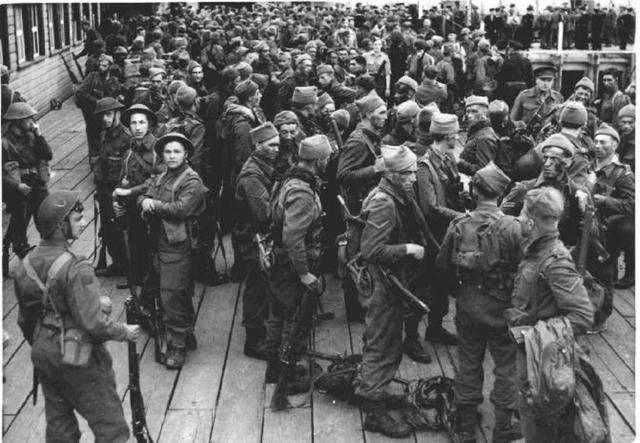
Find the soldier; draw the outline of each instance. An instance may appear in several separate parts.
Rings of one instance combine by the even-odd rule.
[[[96,198],[99,205],[101,229],[101,237],[113,262],[108,266],[104,263],[98,263],[96,270],[96,276],[106,277],[120,275],[126,275],[126,267],[127,259],[123,241],[122,234],[117,226],[113,209],[113,198],[112,193],[119,184],[123,156],[129,145],[131,139],[131,135],[121,122],[121,111],[125,106],[113,97],[106,97],[97,102],[94,115],[102,121],[103,129],[100,135],[100,148],[99,155],[90,159],[96,185]]]
[[[280,146],[278,154],[274,164],[277,173],[280,175],[284,174],[288,168],[297,162],[297,154],[299,143],[305,138],[300,128],[300,123],[297,116],[293,111],[286,110],[276,114],[273,123],[279,133],[280,141]]]
[[[381,150],[385,167],[385,171],[379,185],[370,192],[363,204],[362,217],[366,220],[361,239],[361,254],[368,264],[373,283],[372,293],[366,301],[367,308],[366,313],[361,381],[356,393],[363,397],[366,416],[364,426],[365,430],[381,433],[392,438],[408,437],[413,429],[405,422],[394,419],[388,412],[385,401],[390,395],[389,386],[402,360],[402,331],[404,308],[403,300],[382,274],[381,267],[389,268],[406,285],[408,279],[417,273],[425,252],[424,245],[419,244],[417,240],[419,225],[411,200],[415,198],[413,191],[417,171],[416,156],[406,146],[383,146]]]
[[[49,178],[48,162],[52,159],[52,150],[42,134],[39,125],[35,122],[36,111],[26,103],[21,102],[11,104],[3,118],[2,151],[2,167],[3,201],[7,206],[7,211],[11,216],[4,239],[3,248],[3,265],[7,267],[4,276],[8,273],[9,246],[12,245],[14,251],[19,257],[23,257],[30,248],[27,237],[27,230],[31,217],[36,214],[39,206],[48,194],[47,185]]]
[[[499,143],[499,140],[491,125],[488,114],[489,103],[487,97],[477,96],[471,96],[465,99],[465,112],[469,127],[467,139],[458,164],[458,168],[461,172],[471,176],[495,158]]]
[[[433,102],[440,108],[447,98],[446,86],[439,83],[436,79],[438,72],[434,65],[429,65],[425,67],[424,74],[424,78],[422,84],[417,89],[414,99],[421,107]]]
[[[629,104],[629,98],[623,92],[619,90],[618,83],[620,73],[615,68],[611,68],[604,71],[602,75],[603,91],[601,98],[595,101],[594,104],[598,110],[598,116],[602,122],[614,125],[617,120],[619,111],[626,105]]]
[[[319,174],[325,170],[331,153],[331,147],[325,135],[317,135],[306,138],[301,142],[298,154],[299,161],[286,172],[274,194],[271,201],[272,232],[274,243],[274,262],[269,279],[271,294],[265,346],[271,357],[268,363],[265,379],[267,383],[277,382],[281,370],[277,350],[288,342],[292,346],[294,360],[299,356],[306,343],[311,325],[314,305],[307,306],[307,311],[302,313],[303,317],[298,336],[289,338],[289,334],[293,326],[292,322],[302,295],[307,290],[318,291],[320,284],[317,276],[321,252],[322,209],[320,201],[320,187]]]
[[[99,150],[99,135],[101,128],[101,123],[96,121],[93,114],[95,107],[97,101],[104,97],[117,97],[121,92],[121,86],[116,77],[111,75],[111,67],[113,64],[113,60],[111,56],[103,54],[98,58],[98,70],[88,74],[76,92],[76,103],[81,108],[85,122],[88,142],[89,156],[96,156]]]
[[[306,137],[321,133],[320,129],[315,121],[316,104],[318,100],[317,92],[317,87],[313,86],[304,86],[302,87],[296,87],[293,93],[291,100],[292,110],[296,115],[300,124],[300,129]]]
[[[528,126],[535,115],[539,118],[549,114],[553,107],[562,103],[564,99],[560,93],[552,89],[556,71],[556,67],[545,67],[537,68],[534,72],[535,80],[535,86],[519,93],[514,102],[511,112],[511,118],[514,122],[521,120]],[[531,133],[536,133],[547,122],[542,121],[531,123],[538,128],[533,127]]]
[[[511,424],[517,393],[514,379],[516,347],[510,338],[503,312],[510,307],[510,292],[513,286],[516,267],[522,256],[522,236],[520,224],[516,218],[504,215],[497,206],[497,201],[504,194],[510,179],[491,161],[472,177],[472,191],[477,200],[477,205],[473,212],[457,218],[449,226],[436,261],[439,277],[444,280],[456,299],[456,328],[458,335],[458,370],[454,384],[455,400],[459,416],[457,432],[463,442],[475,442],[475,428],[478,423],[477,406],[482,403],[483,366],[485,350],[487,345],[495,363],[495,382],[490,396],[495,410],[493,442],[504,443],[523,437],[518,427]],[[491,239],[477,235],[480,230]]]
[[[15,290],[18,299],[41,293],[44,280],[50,289],[46,298],[42,315],[35,319],[29,319],[21,309],[19,323],[28,341],[32,346],[31,357],[45,396],[46,436],[47,441],[80,441],[81,434],[74,410],[87,420],[96,441],[128,442],[129,432],[124,416],[121,400],[117,392],[111,356],[104,343],[108,340],[135,341],[140,337],[140,326],[114,322],[110,317],[111,303],[109,297],[100,297],[90,261],[71,252],[69,240],[77,239],[86,224],[78,192],[58,191],[48,196],[39,207],[36,226],[42,238],[40,243],[16,269]],[[73,354],[66,348],[70,340],[76,339],[78,352]],[[65,343],[65,348],[61,350],[61,343]]]
[[[343,108],[346,104],[353,103],[356,98],[356,91],[339,84],[335,77],[335,70],[331,65],[321,64],[316,69],[316,74],[318,78],[318,83],[321,89],[328,94],[329,94],[334,101],[337,109]]]
[[[195,349],[196,345],[194,333],[195,313],[192,301],[194,286],[192,275],[192,251],[197,242],[197,221],[205,206],[204,196],[206,188],[198,174],[188,165],[187,160],[194,152],[194,145],[181,133],[169,133],[159,139],[155,144],[154,149],[157,156],[162,157],[167,170],[156,176],[151,177],[145,182],[146,191],[137,197],[137,205],[143,219],[149,223],[151,228],[150,244],[153,251],[153,265],[159,278],[159,286],[162,303],[162,315],[167,334],[168,352],[165,358],[165,366],[171,370],[182,368],[185,362],[187,349]]]
[[[565,203],[561,192],[554,188],[544,187],[528,191],[521,216],[520,216],[523,234],[527,240],[527,245],[515,279],[512,301],[513,308],[508,309],[508,322],[510,327],[526,324],[534,325],[538,319],[544,320],[557,316],[564,316],[571,324],[576,335],[584,332],[591,326],[593,319],[593,309],[581,277],[577,271],[571,255],[559,237],[558,225],[564,211]],[[570,434],[568,441],[572,441],[573,425],[573,409],[541,417],[534,415],[533,407],[524,394],[527,390],[528,382],[525,350],[523,345],[518,345],[516,357],[518,389],[520,393],[517,404],[520,415],[525,441],[565,441],[563,437],[565,432]],[[534,296],[538,310],[531,312]]]
[[[339,157],[336,178],[340,187],[341,193],[351,213],[356,214],[360,213],[362,202],[370,190],[377,185],[384,169],[384,161],[380,156],[379,146],[381,141],[380,134],[385,125],[387,117],[387,109],[383,100],[376,94],[372,94],[355,101],[362,119],[345,143]],[[363,312],[357,300],[357,292],[351,277],[347,274],[343,282],[343,287],[348,321],[364,321]],[[348,245],[348,250],[351,251],[352,245]]]
[[[269,227],[269,194],[276,177],[274,166],[279,151],[280,139],[276,128],[272,123],[268,122],[251,130],[250,135],[255,149],[239,173],[236,184],[235,196],[237,213],[233,234],[239,247],[239,251],[245,264],[243,285],[243,325],[246,330],[244,352],[247,356],[266,360],[267,358],[261,346],[265,336],[264,322],[267,316],[270,295],[267,279],[261,268],[258,245],[256,241],[256,234],[266,235]]]
[[[620,145],[618,147],[618,155],[621,162],[630,166],[633,172],[635,169],[635,105],[630,104],[623,107],[618,114],[618,127],[621,137]]]
[[[276,102],[276,113],[287,109],[291,109],[291,99],[296,87],[305,86],[309,86],[309,78],[311,77],[313,68],[313,62],[311,58],[308,54],[301,54],[295,59],[296,70],[291,76],[281,81],[278,90]]]
[[[606,228],[607,236],[607,246],[616,263],[620,251],[624,251],[625,261],[625,276],[614,284],[618,288],[628,288],[634,284],[634,237],[635,177],[630,167],[618,161],[615,156],[620,140],[618,133],[608,125],[603,124],[596,133],[594,150],[597,179],[593,191],[593,197],[599,218]],[[597,315],[593,330],[604,330],[603,320]]]
[[[116,217],[124,216],[124,226],[128,232],[130,257],[128,257],[131,269],[129,277],[134,281],[128,281],[130,285],[142,286],[143,280],[147,274],[149,262],[149,241],[147,233],[147,227],[136,206],[136,198],[147,191],[146,181],[151,176],[161,172],[161,159],[158,159],[154,147],[157,139],[151,132],[156,123],[155,114],[144,105],[136,104],[127,109],[122,116],[123,124],[129,127],[132,137],[122,163],[119,182],[113,193],[114,201],[114,209]]]
[[[593,98],[595,91],[595,86],[592,80],[588,77],[584,77],[575,84],[573,96],[569,97],[569,101],[578,101],[582,103],[587,110],[587,122],[583,129],[586,135],[590,137],[593,137],[598,126],[599,122],[596,113],[596,109],[592,105]]]
[[[416,102],[412,100],[408,100],[399,105],[395,113],[395,124],[391,132],[382,138],[382,143],[395,146],[407,143],[416,142],[414,121],[419,113],[420,109]]]

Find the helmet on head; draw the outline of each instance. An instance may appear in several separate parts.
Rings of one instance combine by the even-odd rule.
[[[82,211],[82,206],[80,200],[80,193],[75,191],[58,191],[52,193],[43,200],[39,207],[35,224],[42,238],[48,238],[56,231],[59,225],[74,209],[80,212]]]

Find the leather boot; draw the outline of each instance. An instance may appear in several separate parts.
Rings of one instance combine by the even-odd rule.
[[[430,363],[432,361],[430,356],[426,349],[423,346],[418,337],[413,338],[406,338],[403,344],[403,352],[414,361],[426,364]]]
[[[432,327],[429,325],[425,333],[425,341],[441,343],[446,345],[453,346],[458,344],[457,336],[454,334],[448,331],[443,327],[441,325]]]
[[[478,422],[477,408],[473,405],[458,405],[457,416],[457,423],[455,433],[461,443],[476,443],[475,433],[475,429]]]
[[[246,327],[246,335],[244,347],[244,354],[249,357],[265,361],[267,361],[270,353],[263,347],[264,328]]]
[[[364,425],[364,429],[373,432],[380,433],[391,438],[406,438],[412,434],[412,427],[403,421],[397,421],[388,413],[384,400],[370,400],[366,399],[364,405],[366,416]]]
[[[271,354],[267,361],[267,366],[265,374],[265,383],[277,383],[280,376],[280,373],[282,369],[282,366],[277,354],[271,353]]]
[[[186,349],[183,347],[178,347],[172,346],[169,351],[165,363],[166,368],[172,370],[177,370],[182,368],[186,360]]]
[[[520,422],[518,421],[512,421],[513,411],[509,409],[495,408],[495,424],[493,432],[493,443],[506,443],[523,438]]]

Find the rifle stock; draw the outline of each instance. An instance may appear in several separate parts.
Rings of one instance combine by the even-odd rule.
[[[408,301],[419,307],[425,314],[430,311],[427,305],[404,286],[397,277],[392,274],[388,271],[379,266],[378,267],[382,274],[387,280],[398,292],[401,295]]]
[[[330,119],[332,132],[333,132],[336,139],[336,143],[337,143],[339,150],[342,150],[343,144],[342,136],[336,121],[332,116]]]
[[[582,222],[582,227],[581,234],[578,246],[578,255],[576,265],[578,273],[584,277],[586,270],[586,265],[589,241],[593,225],[594,209],[592,205],[587,205]]]
[[[128,346],[129,380],[129,393],[132,417],[132,432],[138,443],[154,443],[151,437],[147,426],[144,402],[139,383],[139,355],[138,355],[135,342],[129,341]],[[137,324],[141,314],[136,307],[136,300],[132,294],[125,300],[126,314],[126,319],[128,324]]]
[[[66,70],[72,83],[75,85],[79,84],[79,82],[75,74],[71,69],[62,53],[59,53],[59,55],[62,59]]]

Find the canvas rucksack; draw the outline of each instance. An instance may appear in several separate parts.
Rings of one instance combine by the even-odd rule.
[[[501,213],[491,213],[487,218],[485,214],[467,214],[455,220],[453,225],[454,239],[453,257],[452,261],[457,268],[472,271],[489,271],[494,270],[499,261],[499,242],[497,238],[497,232],[498,222],[501,217]]]

